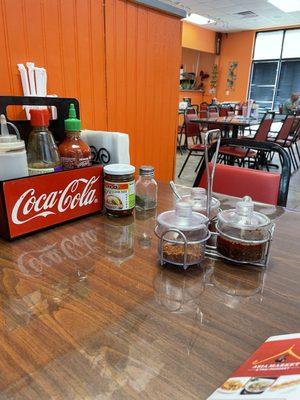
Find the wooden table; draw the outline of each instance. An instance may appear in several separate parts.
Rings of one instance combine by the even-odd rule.
[[[300,213],[268,206],[258,207],[277,220],[270,265],[267,270],[228,265],[222,262],[207,259],[202,266],[180,271],[170,268],[162,268],[157,265],[157,240],[154,234],[155,213],[138,214],[135,219],[110,220],[105,216],[92,216],[12,243],[0,241],[1,268],[0,349],[0,400],[59,400],[64,399],[81,400],[108,399],[203,400],[269,336],[300,331],[299,320],[299,304],[300,260],[299,247]],[[174,200],[167,186],[159,185],[159,212],[172,208]],[[232,207],[232,198],[222,202],[223,207]]]
[[[209,130],[212,125],[221,129],[225,127],[230,127],[232,130],[232,135],[233,139],[238,137],[239,129],[241,128],[243,129],[250,126],[259,124],[261,122],[258,120],[254,119],[250,119],[238,117],[219,117],[215,118],[198,118],[192,119],[192,122],[202,123],[207,125]]]

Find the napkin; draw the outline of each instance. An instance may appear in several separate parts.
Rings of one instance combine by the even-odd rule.
[[[93,130],[82,130],[81,133],[82,139],[91,147],[93,156],[93,161],[99,162],[103,164],[112,164],[117,163],[130,164],[129,142],[129,138],[128,134],[117,132],[99,131]]]

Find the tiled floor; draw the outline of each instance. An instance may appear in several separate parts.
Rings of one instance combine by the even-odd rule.
[[[180,178],[177,178],[178,173],[188,153],[184,153],[182,156],[178,151],[177,155],[176,178],[175,182],[182,185],[187,186],[192,186],[196,176],[196,174],[194,171],[199,160],[199,157],[190,157],[190,158]],[[297,172],[293,173],[291,178],[288,199],[287,205],[289,208],[298,209],[300,210],[300,168]]]

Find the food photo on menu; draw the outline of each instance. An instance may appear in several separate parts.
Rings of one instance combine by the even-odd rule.
[[[234,372],[231,377],[218,388],[207,400],[244,400],[257,399],[261,400],[265,399],[274,400],[300,400],[300,334],[291,334],[289,335],[273,336],[266,340],[251,357]]]

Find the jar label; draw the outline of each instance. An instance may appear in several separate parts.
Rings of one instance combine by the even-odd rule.
[[[91,156],[89,157],[82,158],[66,157],[61,157],[61,161],[65,170],[68,169],[82,168],[83,167],[91,166],[92,162],[91,161]]]
[[[33,175],[38,175],[47,173],[51,173],[55,172],[55,168],[32,168],[28,167],[28,172],[30,176]]]
[[[112,210],[129,210],[135,207],[135,181],[125,182],[120,183],[107,181],[105,179],[104,183],[105,195],[105,208]]]

